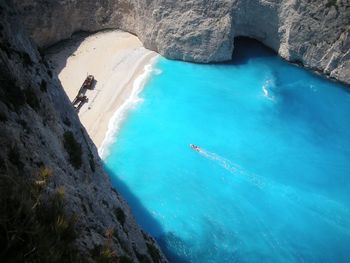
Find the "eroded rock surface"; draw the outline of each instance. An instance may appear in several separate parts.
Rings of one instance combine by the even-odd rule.
[[[197,0],[172,1],[168,0],[79,0],[64,1],[30,0],[15,0],[27,27],[34,40],[39,46],[44,47],[70,37],[72,33],[82,30],[87,31],[95,31],[108,28],[116,28],[131,32],[137,35],[147,48],[156,51],[169,58],[203,63],[230,60],[234,46],[234,36],[245,36],[257,39],[276,51],[282,57],[289,61],[301,63],[305,66],[314,70],[322,72],[350,85],[350,0]]]
[[[127,204],[112,187],[109,178],[103,169],[95,147],[79,120],[57,77],[52,74],[50,67],[41,56],[36,47],[22,29],[23,25],[19,21],[12,6],[1,0],[0,5],[0,146],[0,198],[8,198],[3,195],[5,181],[15,185],[17,179],[26,182],[27,187],[40,185],[43,193],[48,196],[58,191],[64,202],[64,209],[71,215],[75,215],[77,236],[76,244],[84,259],[82,262],[94,261],[93,253],[99,253],[105,245],[113,252],[113,262],[167,262],[153,239],[141,230],[135,221]],[[0,223],[1,242],[2,246],[0,256],[4,262],[8,262],[3,258],[11,244],[18,237],[4,236],[5,226],[15,219],[19,221],[24,217],[6,219],[7,214],[1,214]],[[29,258],[40,250],[34,246],[19,262],[39,260]],[[71,28],[58,36],[64,38],[76,29]],[[59,217],[52,220],[60,220],[51,223],[55,225],[64,220]],[[28,210],[33,212],[42,200]],[[21,253],[20,245],[17,245],[17,253]],[[49,262],[56,262],[57,258],[50,258]],[[59,262],[69,262],[73,259],[65,259]],[[23,192],[9,194],[21,196]],[[46,1],[49,9],[51,1]],[[46,26],[53,21],[48,19]],[[43,13],[42,21],[47,18]],[[33,17],[33,22],[39,19]],[[7,207],[11,205],[5,202]]]

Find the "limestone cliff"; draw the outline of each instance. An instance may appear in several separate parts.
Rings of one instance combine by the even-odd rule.
[[[323,73],[350,85],[350,0],[344,0],[191,0],[174,1],[166,0],[60,0],[56,1],[38,0],[15,0],[28,30],[36,43],[41,47],[47,46],[69,37],[76,31],[95,31],[107,28],[118,28],[136,34],[147,48],[158,52],[168,58],[207,63],[229,60],[232,55],[235,37],[244,36],[255,38],[276,51],[282,57],[289,61],[300,63],[309,68]]]
[[[63,258],[70,247],[63,243],[71,239],[82,258],[81,262],[93,261],[101,256],[117,262],[167,262],[153,239],[141,230],[135,221],[127,205],[120,196],[112,187],[108,177],[103,170],[96,149],[79,120],[58,80],[24,31],[11,4],[1,0],[0,5],[0,163],[0,262],[71,262],[73,258]],[[58,210],[58,203],[63,210]],[[61,37],[67,36],[62,33]]]

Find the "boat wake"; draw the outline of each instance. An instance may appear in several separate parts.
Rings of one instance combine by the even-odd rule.
[[[196,151],[204,157],[210,160],[215,162],[231,174],[236,176],[237,175],[242,176],[242,178],[246,179],[255,186],[261,189],[265,186],[263,179],[259,177],[259,176],[249,172],[245,169],[239,165],[235,163],[230,160],[223,157],[215,153],[206,150],[202,148],[198,148]]]
[[[303,206],[307,210],[326,222],[334,226],[342,228],[343,231],[350,235],[350,231],[346,227],[350,222],[349,220],[350,210],[343,206],[339,203],[322,195],[320,195],[303,191],[297,188],[268,180],[248,171],[239,165],[217,154],[198,147],[197,152],[204,157],[216,163],[226,170],[231,174],[235,176],[240,176],[259,189],[263,190],[267,193],[272,193],[277,196],[286,203],[299,207]],[[328,213],[328,211],[324,211],[323,206],[326,203],[336,211],[334,213],[340,215],[336,217],[332,213]]]

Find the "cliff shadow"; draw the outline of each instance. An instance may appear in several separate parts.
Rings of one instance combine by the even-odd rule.
[[[128,204],[132,211],[132,213],[135,218],[137,222],[145,231],[149,233],[155,238],[163,252],[169,261],[173,263],[186,263],[190,261],[181,255],[180,255],[174,250],[174,246],[179,247],[186,247],[185,242],[171,232],[166,232],[156,218],[154,218],[149,210],[143,205],[141,201],[121,179],[110,169],[104,165],[104,169],[111,179],[112,185]]]
[[[277,53],[273,50],[266,46],[262,43],[252,38],[244,37],[236,37],[234,40],[234,50],[232,56],[232,60],[227,63],[229,64],[238,65],[242,65],[248,63],[249,60],[253,58],[260,58],[277,56]]]
[[[41,51],[45,58],[47,62],[49,62],[51,68],[58,77],[60,73],[66,66],[68,58],[75,55],[74,54],[77,50],[81,44],[87,37],[92,34],[89,32],[81,31],[73,34],[70,39],[63,40]]]

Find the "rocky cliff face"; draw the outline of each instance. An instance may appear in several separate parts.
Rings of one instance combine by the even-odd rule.
[[[73,241],[84,262],[91,261],[100,257],[117,262],[167,262],[153,239],[142,231],[135,221],[127,205],[116,191],[112,188],[108,177],[103,170],[95,147],[81,124],[57,78],[53,76],[49,67],[24,31],[11,4],[1,1],[0,6],[0,160],[0,262],[11,262],[38,261],[44,257],[47,262],[70,262],[73,258],[64,258],[66,248],[63,238]],[[55,41],[68,35],[76,29],[70,27],[64,32],[51,34],[50,41]],[[42,45],[45,38],[38,39],[38,35],[34,38]],[[45,37],[49,31],[41,31]],[[49,19],[46,26],[53,22]],[[70,232],[76,233],[75,239]],[[49,30],[43,25],[42,30]],[[41,18],[46,19],[47,13]],[[36,17],[31,20],[36,23]]]
[[[68,1],[26,0],[15,0],[27,27],[34,40],[39,46],[44,47],[71,36],[71,34],[79,30],[92,31],[108,28],[118,28],[136,34],[147,48],[156,51],[169,58],[205,63],[230,60],[234,46],[234,38],[238,36],[247,36],[258,40],[276,51],[282,57],[289,61],[301,63],[306,67],[323,73],[350,85],[350,0],[219,0],[215,1],[207,0],[186,0],[180,1],[158,0],[72,0]]]

